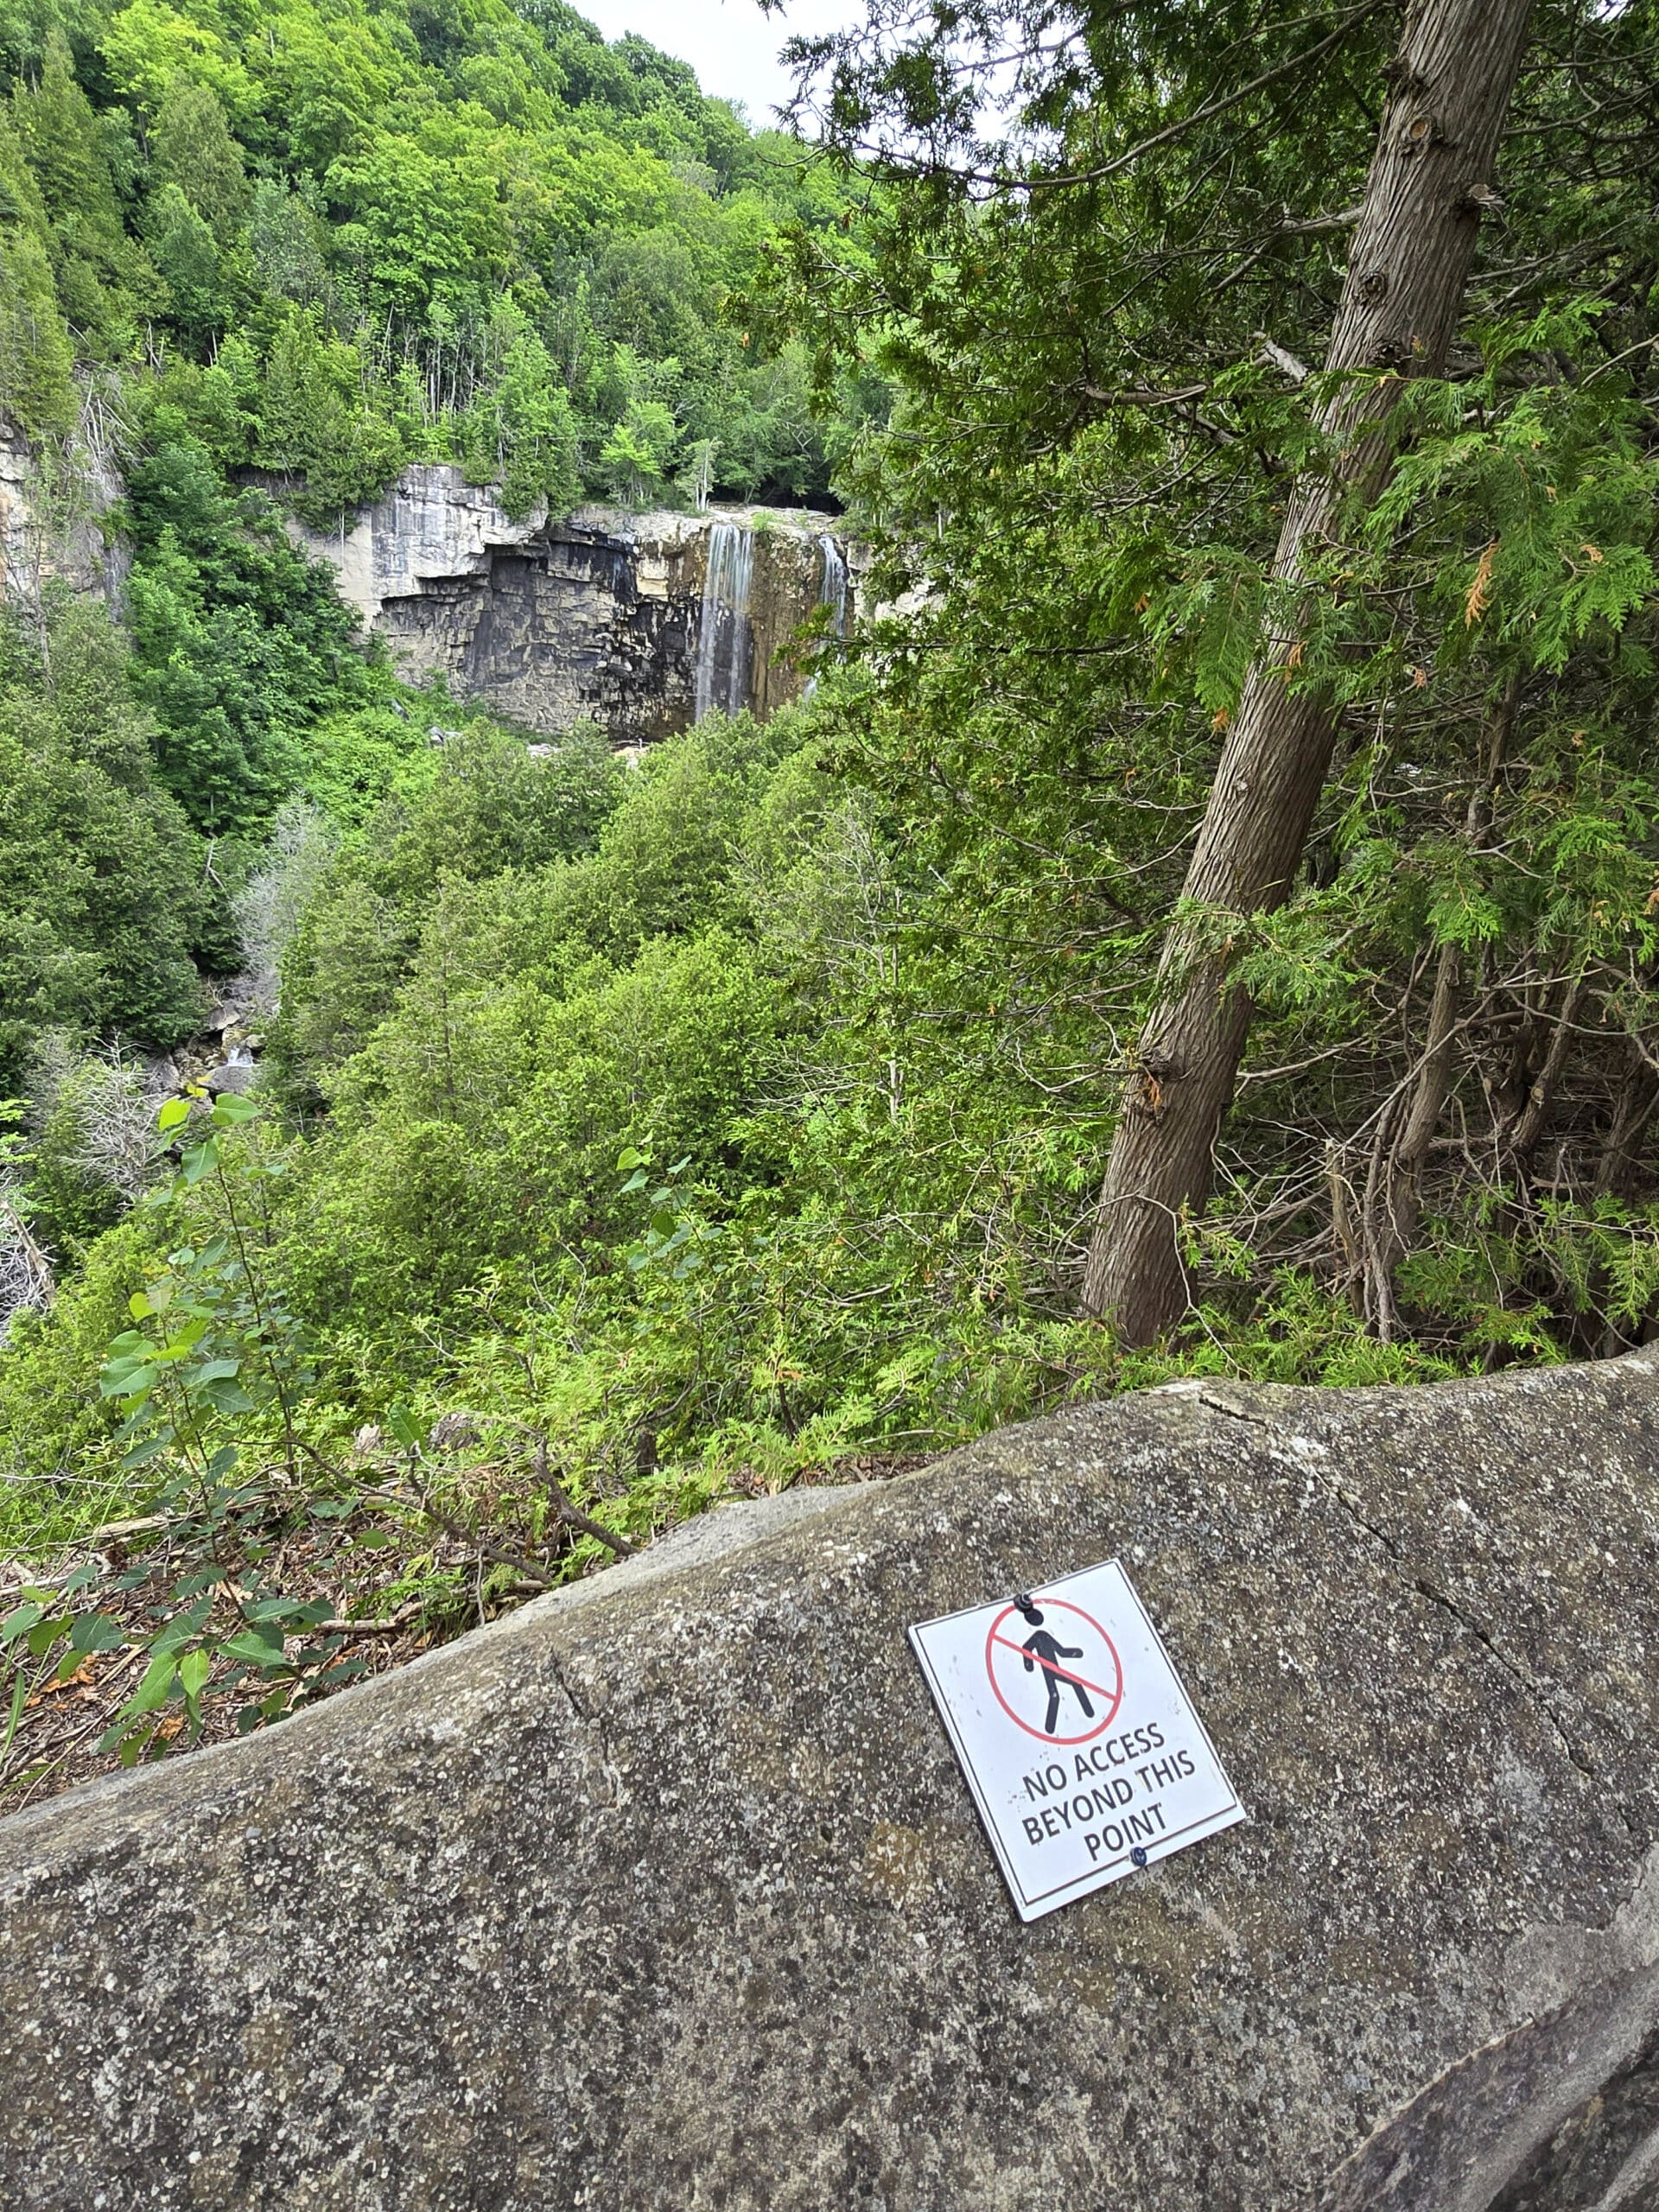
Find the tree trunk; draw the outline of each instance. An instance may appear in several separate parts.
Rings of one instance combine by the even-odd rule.
[[[1455,1046],[1462,996],[1462,963],[1459,947],[1449,942],[1440,949],[1423,1054],[1402,1135],[1384,1170],[1382,1212],[1367,1258],[1369,1282],[1365,1312],[1374,1333],[1385,1344],[1393,1340],[1396,1317],[1394,1281],[1396,1268],[1412,1246],[1421,1211],[1422,1178],[1453,1078]]]
[[[1418,0],[1388,76],[1389,91],[1326,361],[1329,370],[1382,372],[1351,379],[1327,404],[1321,427],[1346,448],[1338,467],[1300,478],[1287,505],[1274,575],[1293,585],[1303,576],[1304,556],[1330,542],[1338,510],[1356,486],[1382,476],[1392,449],[1386,419],[1406,378],[1442,372],[1463,301],[1482,206],[1489,203],[1496,147],[1521,57],[1531,0]],[[1178,1237],[1182,1211],[1207,1195],[1214,1147],[1252,1014],[1246,994],[1228,983],[1228,950],[1205,951],[1187,931],[1172,928],[1160,967],[1160,1001],[1141,1038],[1104,1180],[1082,1294],[1085,1311],[1109,1320],[1127,1343],[1145,1344],[1173,1322],[1187,1301]],[[1252,665],[1224,747],[1184,888],[1186,899],[1241,918],[1278,907],[1288,895],[1332,752],[1337,717],[1328,698],[1287,688],[1297,626],[1293,621]]]
[[[1554,1101],[1580,1012],[1591,987],[1587,967],[1564,985],[1562,1000],[1542,1066],[1530,1085],[1523,1106],[1510,1135],[1509,1147],[1516,1162],[1523,1169],[1537,1147]]]
[[[1638,1166],[1646,1130],[1659,1101],[1659,1070],[1633,1038],[1628,1043],[1625,1071],[1614,1100],[1610,1128],[1599,1162],[1593,1185],[1594,1196],[1627,1198]]]
[[[1440,949],[1423,1052],[1404,1125],[1385,1174],[1383,1217],[1373,1242],[1368,1316],[1382,1341],[1391,1339],[1395,1317],[1395,1274],[1414,1244],[1421,1210],[1423,1176],[1454,1077],[1456,1042],[1463,1000],[1463,960],[1459,946],[1448,941]],[[1496,788],[1516,707],[1520,687],[1512,680],[1497,703],[1491,723],[1484,777],[1470,794],[1464,827],[1464,842],[1472,854],[1490,825]]]

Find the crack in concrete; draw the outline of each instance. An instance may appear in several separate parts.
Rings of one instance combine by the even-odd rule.
[[[1215,1395],[1206,1389],[1201,1389],[1198,1394],[1198,1402],[1230,1418],[1240,1421],[1266,1431],[1273,1425],[1262,1415]]]

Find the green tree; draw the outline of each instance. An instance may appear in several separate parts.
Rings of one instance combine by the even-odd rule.
[[[110,140],[79,82],[67,41],[55,32],[48,37],[39,78],[12,87],[11,119],[39,188],[50,226],[46,236],[60,300],[82,348],[96,359],[119,358],[136,315],[157,305],[159,291],[155,271],[137,241],[127,235],[109,161]]]
[[[534,332],[520,327],[505,345],[498,371],[468,410],[462,426],[463,451],[471,480],[499,485],[504,508],[517,520],[543,502],[555,519],[569,512],[581,497],[576,423],[569,398],[543,342]]]
[[[1255,1006],[1251,1052],[1218,1155],[1214,1207],[1133,1175],[1110,1195],[1155,1198],[1181,1310],[1287,1314],[1287,1287],[1354,1332],[1478,1355],[1630,1341],[1643,1288],[1598,1306],[1592,1282],[1644,1285],[1654,1219],[1637,1208],[1605,1227],[1611,1179],[1647,1202],[1629,1133],[1652,1125],[1643,1062],[1653,1014],[1626,777],[1641,772],[1621,733],[1644,717],[1650,537],[1627,365],[1651,341],[1638,266],[1659,140],[1606,140],[1601,118],[1649,82],[1651,14],[1541,8],[1503,143],[1503,227],[1485,226],[1449,376],[1402,391],[1410,346],[1354,375],[1402,453],[1389,493],[1342,499],[1341,381],[1320,353],[1376,136],[1375,105],[1356,96],[1388,63],[1385,22],[1216,7],[1137,11],[1020,88],[1025,137],[977,111],[973,71],[880,11],[831,47],[826,113],[877,173],[860,251],[798,237],[805,316],[849,374],[873,357],[902,382],[901,407],[848,471],[885,553],[871,594],[916,610],[877,626],[866,677],[831,710],[935,887],[914,904],[883,1033],[927,1039],[907,1095],[979,1085],[979,1139],[963,1146],[960,1189],[1020,1155],[1021,1128],[1048,1133],[1056,1283],[1066,1280],[1065,1211],[1091,1147],[1173,1136],[1189,1055],[1158,1050],[1159,1020],[1189,990],[1214,1020],[1219,975]],[[1263,684],[1294,721],[1319,701],[1337,749],[1283,906],[1249,885],[1179,908],[1173,962],[1160,978],[1154,949],[1222,753],[1258,719]],[[1568,551],[1551,518],[1581,495],[1586,416],[1595,416],[1602,520]],[[1297,575],[1274,575],[1274,550],[1298,480],[1326,518]],[[1014,6],[964,32],[982,59],[1036,32],[1034,15]],[[1600,149],[1595,184],[1560,151],[1567,130]],[[1357,270],[1373,308],[1405,281],[1392,248],[1386,285]],[[1243,779],[1262,804],[1286,747]],[[1474,189],[1445,201],[1465,232],[1480,205]]]
[[[637,397],[630,400],[621,418],[613,427],[601,451],[600,462],[614,495],[629,504],[644,505],[661,497],[673,468],[678,431],[672,410],[661,401]]]
[[[136,556],[128,590],[137,690],[157,715],[156,753],[162,777],[203,830],[214,836],[256,830],[299,780],[305,731],[321,715],[367,690],[370,682],[353,612],[340,602],[331,572],[292,549],[266,502],[226,493],[204,450],[194,444],[171,444],[134,469],[128,495]]]
[[[1291,498],[1271,574],[1294,591],[1315,568],[1320,595],[1329,586],[1320,565],[1345,494],[1379,486],[1388,467],[1387,413],[1407,374],[1442,371],[1459,324],[1483,200],[1492,197],[1492,168],[1525,38],[1532,0],[1437,0],[1415,14],[1391,71],[1401,89],[1388,100],[1325,365],[1333,391],[1317,423],[1323,445]],[[1207,1198],[1215,1141],[1249,1033],[1249,996],[1227,982],[1227,955],[1212,950],[1203,928],[1173,933],[1161,960],[1166,976],[1182,978],[1149,1022],[1137,1052],[1144,1096],[1130,1095],[1108,1165],[1083,1293],[1087,1309],[1111,1319],[1130,1343],[1144,1344],[1170,1325],[1187,1303],[1177,1226],[1183,1210]],[[1279,611],[1243,684],[1182,896],[1242,920],[1278,906],[1289,895],[1337,736],[1338,699],[1286,677],[1307,618]],[[1436,103],[1435,134],[1401,185],[1399,146],[1417,126],[1431,92]],[[1391,280],[1381,297],[1371,272],[1386,262]]]
[[[270,346],[263,401],[257,456],[264,465],[296,479],[290,498],[296,511],[316,527],[327,527],[349,511],[378,497],[395,478],[404,455],[404,438],[372,381],[359,347],[325,334],[316,309],[291,311],[283,320]]]
[[[200,1020],[201,988],[191,956],[207,920],[199,849],[178,806],[156,787],[148,754],[149,726],[130,693],[125,654],[100,618],[73,609],[54,623],[49,682],[32,642],[12,632],[0,684],[0,1090],[15,1096],[24,1088],[30,1057],[47,1032],[65,1029],[88,1038],[124,1038],[159,1049],[178,1044]]]
[[[168,86],[150,131],[151,180],[155,191],[175,188],[207,226],[221,251],[233,244],[248,206],[249,192],[243,153],[232,134],[223,105],[212,88],[181,73]]]
[[[274,181],[262,178],[252,188],[249,227],[250,248],[258,278],[270,295],[303,307],[325,300],[329,289],[326,225],[302,194]]]
[[[52,436],[65,440],[74,427],[79,408],[73,379],[73,345],[60,312],[46,251],[35,232],[19,225],[7,225],[0,233],[0,405],[33,441]]]
[[[153,195],[147,213],[148,242],[156,265],[166,284],[171,315],[181,328],[200,340],[224,321],[229,304],[223,293],[220,257],[212,229],[177,184],[167,184]]]

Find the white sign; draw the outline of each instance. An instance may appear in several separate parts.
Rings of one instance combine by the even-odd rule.
[[[1022,1920],[1028,1922],[1247,1817],[1156,1631],[1120,1563],[1113,1560],[1026,1593],[913,1626],[908,1631]]]

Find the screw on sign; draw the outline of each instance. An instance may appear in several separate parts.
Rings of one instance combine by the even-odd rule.
[[[1023,1592],[994,1618],[986,1639],[986,1667],[997,1701],[1017,1726],[1032,1734],[1064,1745],[1088,1742],[1109,1729],[1122,1702],[1122,1671],[1115,1646],[1101,1624],[1075,1605],[1049,1598],[1042,1609]],[[1076,1703],[1074,1732],[1058,1733],[1062,1710]],[[1026,1713],[1042,1707],[1041,1726]],[[1060,1642],[1060,1634],[1077,1637],[1076,1642]]]

